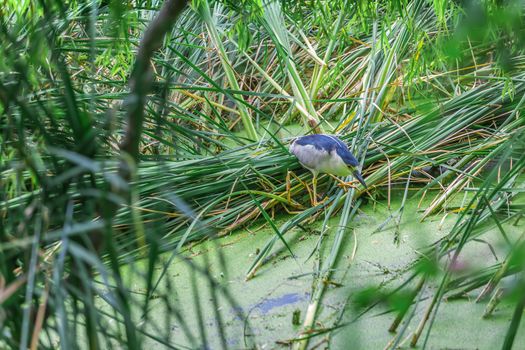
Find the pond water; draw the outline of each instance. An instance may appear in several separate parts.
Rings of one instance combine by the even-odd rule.
[[[321,219],[291,230],[285,236],[296,258],[278,243],[253,279],[246,281],[246,272],[258,252],[275,233],[262,221],[224,237],[192,246],[183,255],[191,261],[177,260],[168,267],[167,276],[178,294],[172,296],[183,319],[196,338],[205,337],[210,349],[221,348],[220,328],[223,332],[226,347],[233,349],[249,348],[254,343],[261,349],[287,348],[290,341],[298,336],[311,296],[319,261],[316,254],[310,257],[318,242]],[[459,214],[452,213],[435,215],[421,222],[422,210],[418,209],[419,197],[408,201],[398,227],[392,222],[382,227],[386,218],[395,213],[401,202],[402,193],[394,193],[390,208],[382,201],[365,204],[347,229],[333,274],[322,299],[315,327],[319,329],[345,324],[339,328],[311,339],[309,348],[349,349],[383,349],[396,335],[387,331],[396,316],[386,306],[380,305],[364,313],[354,305],[354,298],[365,288],[382,285],[391,289],[406,280],[406,272],[423,248],[449,233]],[[488,349],[501,348],[513,311],[512,306],[504,302],[498,305],[491,317],[482,319],[487,302],[475,303],[475,298],[479,290],[471,292],[472,299],[466,298],[441,303],[427,342],[427,349]],[[496,226],[483,236],[483,241],[469,243],[460,260],[464,272],[474,271],[495,264],[506,252]],[[435,289],[435,284],[429,284],[424,290],[411,323],[407,325],[407,337],[416,328]],[[339,224],[337,216],[328,221],[331,229],[323,240],[321,257],[327,257],[333,240],[333,228]],[[173,323],[170,327],[176,344],[192,346],[180,325]],[[152,300],[150,316],[161,323],[167,311],[163,302]],[[190,263],[202,267],[219,282],[219,286],[211,286],[201,273],[197,273]],[[525,349],[525,329],[523,321],[513,349]],[[523,226],[507,225],[505,229],[510,238],[522,233]],[[144,286],[134,282],[133,276],[128,275],[130,285],[139,290],[144,290]],[[289,217],[276,218],[277,227]],[[422,333],[419,346],[425,341],[426,332]],[[402,343],[402,348],[409,348],[409,340]],[[147,339],[148,348],[156,342]],[[193,277],[196,288],[191,287]],[[199,309],[203,317],[199,322]],[[400,241],[395,242],[396,234]]]

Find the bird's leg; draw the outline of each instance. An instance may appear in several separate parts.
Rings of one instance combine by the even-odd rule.
[[[292,191],[291,184],[291,177],[295,178],[303,187],[305,187],[309,195],[310,199],[312,198],[312,193],[307,183],[306,182],[301,180],[294,172],[288,170],[286,178],[286,182],[287,198],[289,203],[293,203],[291,201],[291,189]]]
[[[328,197],[323,198],[320,202],[319,200],[318,202],[317,191],[318,173],[313,173],[312,171],[313,175],[313,181],[312,179],[313,188],[313,200],[311,200],[311,202],[313,206],[317,206],[324,203],[328,198]]]
[[[327,174],[331,177],[338,182],[339,182],[338,186],[342,187],[346,186],[346,183],[338,177],[332,174]]]
[[[314,173],[313,175],[313,179],[312,183],[313,187],[313,199],[312,204],[313,206],[317,206],[318,205],[317,198],[317,174]]]
[[[356,186],[356,181],[345,182],[336,176],[331,174],[328,174],[339,183],[336,185],[342,188],[346,191],[349,188],[347,187],[351,187],[355,188]]]
[[[348,188],[349,187],[355,187],[352,182],[345,182],[336,176],[331,174],[327,174],[329,175],[336,181],[338,182],[337,186],[341,187],[342,189],[346,191]]]

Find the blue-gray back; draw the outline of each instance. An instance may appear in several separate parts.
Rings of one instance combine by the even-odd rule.
[[[313,145],[316,149],[323,150],[330,152],[333,150],[336,150],[337,154],[341,157],[346,164],[355,167],[359,164],[358,160],[355,158],[349,150],[347,145],[341,140],[337,137],[333,135],[317,134],[313,134],[298,138],[295,142],[299,145]]]

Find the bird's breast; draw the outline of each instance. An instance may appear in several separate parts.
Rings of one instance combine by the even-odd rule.
[[[330,152],[328,157],[324,159],[319,169],[319,172],[332,174],[338,176],[346,176],[351,174],[351,170],[348,166],[338,154],[335,150]]]

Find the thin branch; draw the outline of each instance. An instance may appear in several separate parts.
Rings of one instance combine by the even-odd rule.
[[[187,0],[167,0],[163,5],[157,16],[151,23],[147,29],[140,43],[136,58],[135,64],[130,79],[130,93],[128,97],[126,108],[127,110],[126,115],[127,123],[124,136],[120,148],[121,153],[126,154],[131,157],[134,162],[138,162],[139,146],[143,126],[144,110],[148,93],[152,90],[153,76],[151,62],[154,53],[161,47],[164,37],[172,28],[177,18],[185,8]],[[119,171],[125,180],[129,180],[131,174],[126,162],[122,162]]]

